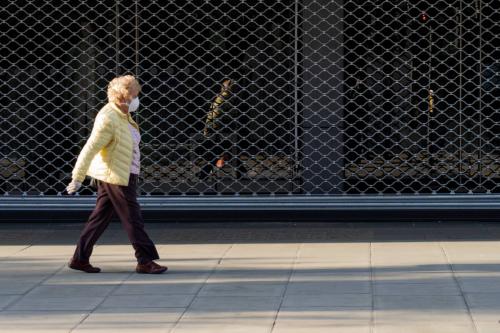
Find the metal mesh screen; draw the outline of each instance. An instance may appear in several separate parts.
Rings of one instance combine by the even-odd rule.
[[[244,1],[230,0],[156,1],[66,0],[54,1],[12,1],[0,8],[1,127],[0,190],[5,196],[62,195],[77,156],[90,132],[96,112],[106,103],[106,84],[116,75],[135,73],[143,86],[140,110],[135,114],[142,131],[141,195],[253,195],[270,194],[303,195],[469,193],[498,193],[500,114],[500,3],[494,0],[408,1],[384,0],[331,1],[268,0]],[[234,80],[229,95],[217,101],[225,77]],[[88,187],[81,194],[93,195]]]

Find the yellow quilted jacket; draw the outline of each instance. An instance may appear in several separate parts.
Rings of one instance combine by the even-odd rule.
[[[75,166],[72,173],[72,179],[82,183],[86,175],[111,184],[127,186],[128,184],[133,151],[133,140],[128,125],[129,123],[138,129],[138,125],[134,121],[129,114],[123,113],[115,103],[108,103],[97,114],[91,134],[85,145],[79,155]]]

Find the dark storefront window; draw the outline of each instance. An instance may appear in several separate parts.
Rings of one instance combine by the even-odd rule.
[[[392,0],[238,1],[234,0],[154,1],[68,0],[53,1],[24,0],[11,2],[0,9],[1,130],[0,191],[4,196],[62,195],[77,156],[91,130],[94,117],[106,101],[106,84],[116,75],[135,73],[143,85],[141,108],[136,116],[142,130],[141,195],[319,195],[499,193],[500,75],[499,33],[500,7],[497,1],[398,1]],[[235,81],[212,136],[205,136],[206,117],[225,77]],[[88,187],[81,194],[94,195]]]

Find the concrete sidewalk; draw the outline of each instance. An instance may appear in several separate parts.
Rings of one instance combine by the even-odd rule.
[[[99,274],[86,274],[67,269],[66,264],[74,249],[81,225],[69,224],[0,224],[0,332],[184,332],[266,332],[281,333],[288,332],[473,333],[500,332],[500,225],[472,223],[352,223],[308,223],[171,224],[149,223],[146,228],[157,243],[163,263],[170,267],[165,275],[149,276],[134,273],[135,262],[132,249],[119,225],[113,223],[95,249],[91,262],[104,270]]]

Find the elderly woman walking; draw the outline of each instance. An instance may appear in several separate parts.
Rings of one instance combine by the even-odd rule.
[[[132,74],[114,78],[109,84],[107,93],[108,97],[108,102],[98,113],[90,136],[79,155],[72,174],[72,180],[66,189],[69,194],[77,192],[87,174],[97,181],[98,191],[96,205],[81,234],[73,257],[69,263],[70,268],[90,273],[99,273],[100,269],[91,265],[89,261],[94,245],[110,223],[114,211],[121,221],[135,250],[135,254],[138,263],[136,269],[138,273],[158,274],[166,271],[167,267],[161,266],[154,262],[159,256],[154,244],[145,231],[137,195],[138,176],[140,171],[140,158],[139,145],[140,137],[138,125],[134,121],[130,114],[138,109],[139,105],[138,94],[142,88]]]

